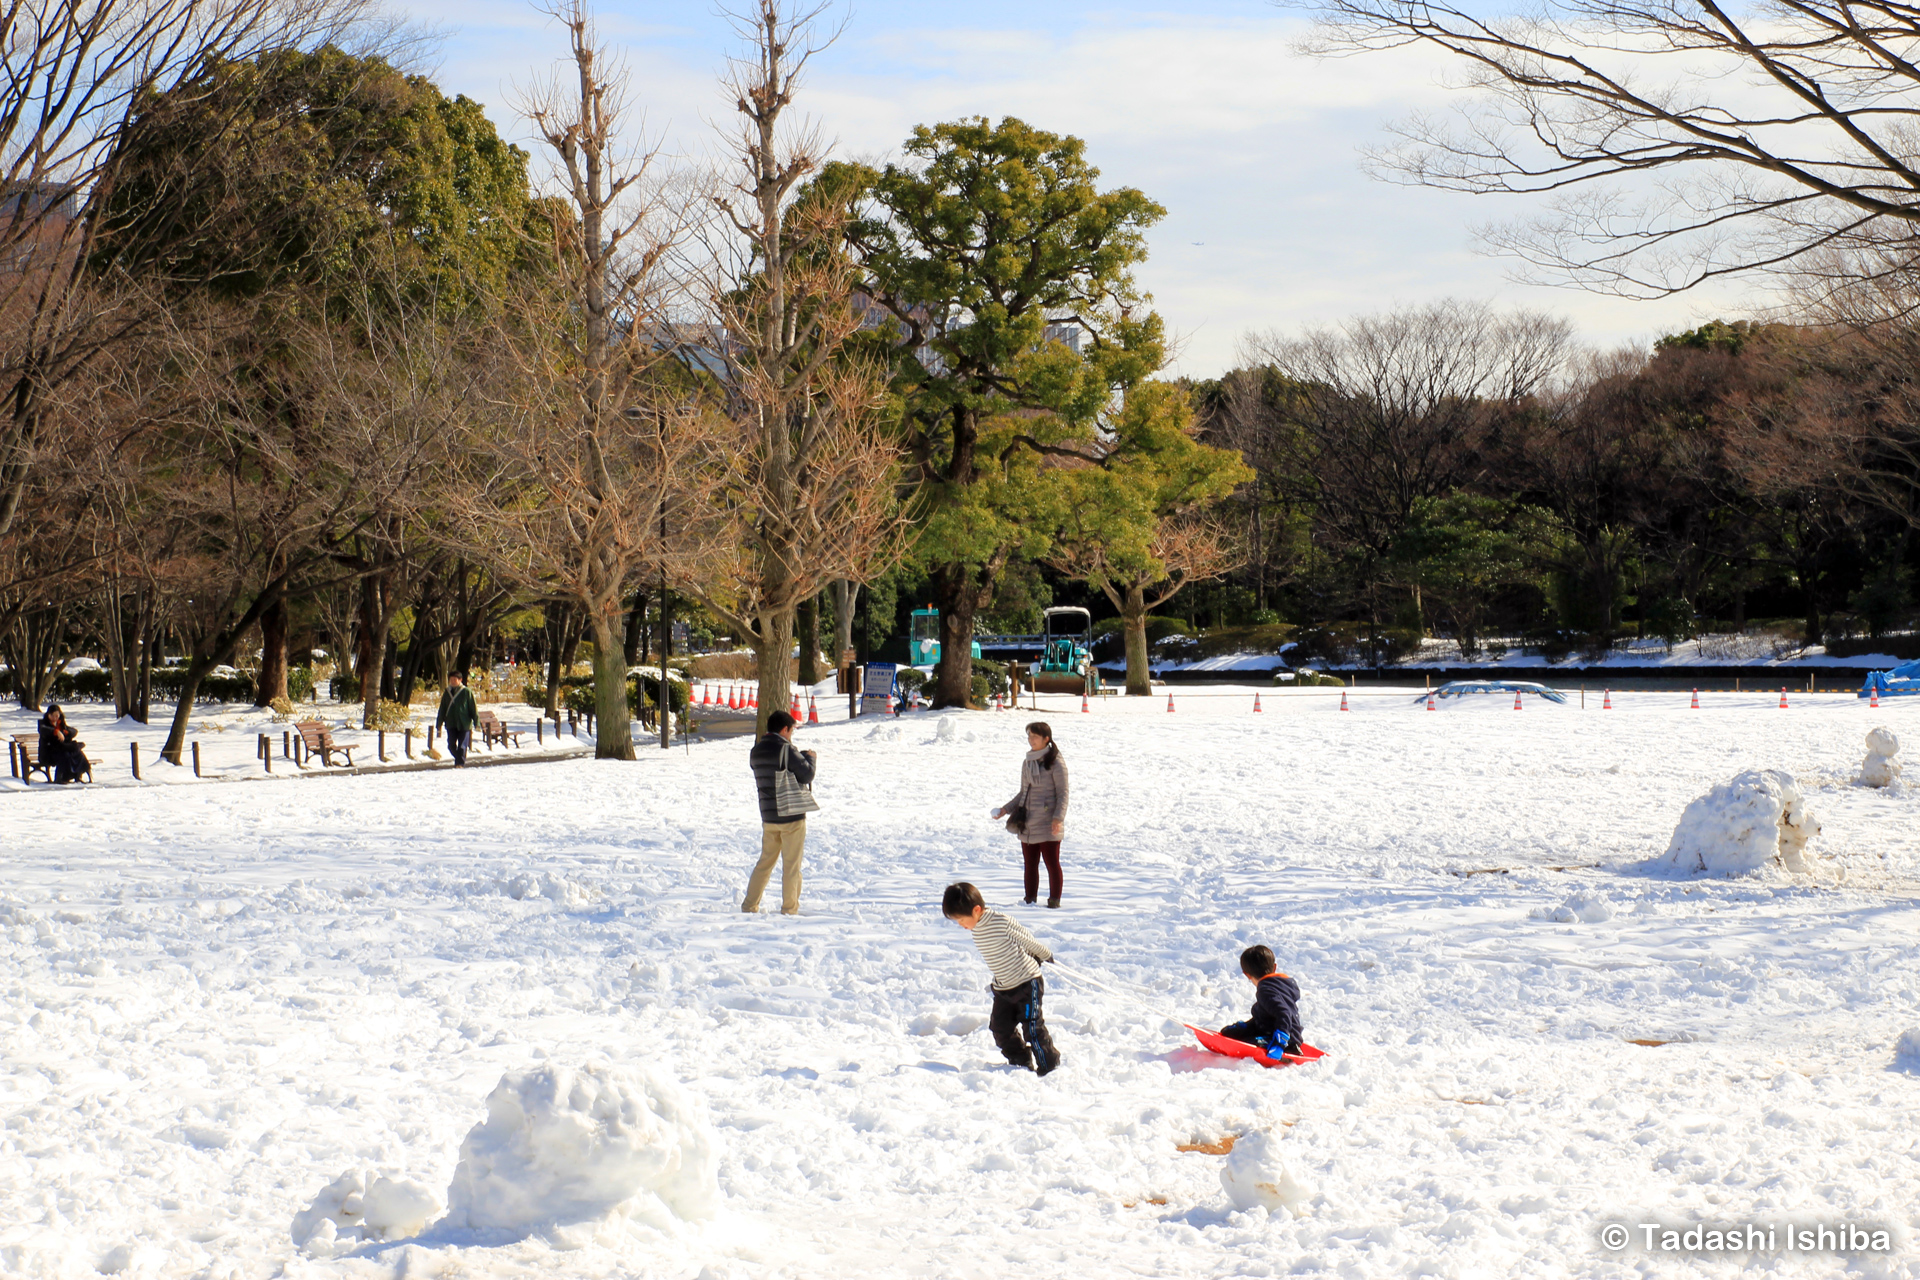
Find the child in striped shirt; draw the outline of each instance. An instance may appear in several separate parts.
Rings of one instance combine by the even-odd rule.
[[[943,914],[970,932],[992,975],[993,1005],[989,1026],[995,1041],[1010,1064],[1031,1068],[1040,1076],[1048,1075],[1061,1061],[1043,1018],[1044,983],[1037,962],[1051,962],[1053,954],[1018,922],[998,912],[987,909],[980,891],[968,882],[949,884],[943,895]]]

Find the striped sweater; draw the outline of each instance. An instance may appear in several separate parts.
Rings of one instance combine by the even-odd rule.
[[[974,942],[991,970],[993,988],[1003,991],[1011,990],[1039,976],[1040,971],[1035,961],[1051,961],[1053,956],[1050,950],[1038,942],[1024,926],[1005,915],[988,908],[971,932]]]

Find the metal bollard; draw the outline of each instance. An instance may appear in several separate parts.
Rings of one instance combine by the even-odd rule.
[[[409,727],[405,732],[405,752],[406,758],[410,760],[414,758],[413,747],[413,730]]]
[[[141,780],[139,753],[139,747],[137,741],[130,744],[132,775],[136,781]]]
[[[193,770],[196,778],[202,777],[201,768],[200,745],[196,739],[190,743],[193,762]]]
[[[537,743],[543,745],[544,741],[544,717],[536,717],[536,729]]]

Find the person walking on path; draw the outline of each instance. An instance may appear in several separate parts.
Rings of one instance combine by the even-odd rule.
[[[63,710],[56,704],[49,703],[38,725],[38,759],[49,771],[54,783],[70,784],[88,773],[88,762],[84,754],[84,744],[77,740],[77,733],[66,721]]]
[[[1048,872],[1049,896],[1046,905],[1051,909],[1060,907],[1063,885],[1060,850],[1069,793],[1068,772],[1048,724],[1034,721],[1026,727],[1029,750],[1022,764],[1020,789],[1012,801],[992,811],[993,818],[1007,817],[1007,829],[1019,837],[1024,859],[1024,902],[1031,905],[1037,901],[1039,862],[1044,859]]]
[[[477,703],[472,691],[465,686],[463,674],[457,671],[449,675],[447,686],[439,705],[436,725],[445,729],[448,749],[457,767],[464,767],[470,746],[471,731],[478,720]]]
[[[806,810],[816,808],[809,790],[816,771],[816,752],[793,749],[791,741],[796,719],[786,711],[773,711],[768,718],[768,731],[751,749],[749,761],[755,779],[762,822],[761,856],[751,875],[741,910],[757,914],[776,859],[782,870],[782,915],[798,915],[802,878],[802,856],[806,833]]]

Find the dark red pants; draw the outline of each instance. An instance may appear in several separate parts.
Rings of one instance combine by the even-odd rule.
[[[1024,859],[1024,897],[1030,901],[1037,899],[1039,861],[1044,857],[1048,873],[1049,899],[1059,899],[1062,895],[1063,875],[1060,860],[1060,841],[1029,843],[1023,841],[1021,845]]]

